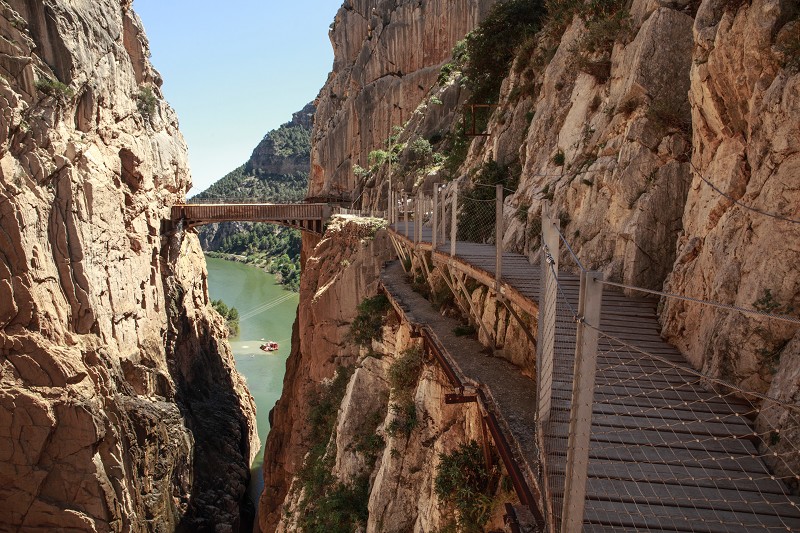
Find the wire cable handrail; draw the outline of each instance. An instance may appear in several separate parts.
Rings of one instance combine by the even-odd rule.
[[[768,212],[743,203],[737,199],[724,192],[705,177],[702,174],[690,160],[689,163],[696,175],[704,182],[716,192],[740,207],[774,219],[796,224],[800,224],[800,220]]]

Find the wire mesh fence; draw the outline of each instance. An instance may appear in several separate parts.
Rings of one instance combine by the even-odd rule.
[[[543,271],[545,282],[544,292],[548,293],[540,322],[542,351],[538,397],[539,401],[537,418],[544,477],[542,481],[546,491],[545,512],[553,532],[562,528],[567,458],[567,448],[566,438],[569,432],[571,409],[571,390],[574,377],[574,356],[576,345],[576,324],[575,319],[576,295],[569,292],[559,285],[554,263],[549,263],[545,260]]]
[[[677,354],[652,352],[654,348],[638,348],[635,340],[621,338],[610,324],[600,328],[597,374],[594,389],[595,402],[592,423],[584,523],[588,525],[626,527],[647,530],[674,528],[686,531],[740,531],[752,528],[762,531],[800,531],[800,500],[797,496],[800,467],[800,452],[797,445],[800,426],[800,408],[704,376],[684,363]]]

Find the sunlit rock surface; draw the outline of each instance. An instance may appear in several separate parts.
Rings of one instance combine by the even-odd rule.
[[[190,184],[185,145],[173,110],[162,99],[159,76],[150,65],[147,41],[140,22],[127,1],[103,0],[89,2],[0,0],[0,331],[0,523],[15,530],[117,531],[238,530],[239,502],[248,482],[250,457],[257,451],[253,402],[233,364],[222,321],[209,306],[204,260],[196,238],[169,226],[170,205],[182,200]]]

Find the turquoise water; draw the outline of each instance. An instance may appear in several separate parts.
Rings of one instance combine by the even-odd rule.
[[[221,259],[206,257],[209,279],[209,291],[212,299],[221,299],[229,306],[236,307],[240,315],[240,335],[229,339],[235,358],[237,369],[243,375],[256,402],[258,433],[262,446],[251,467],[253,478],[249,490],[251,497],[256,505],[263,486],[261,471],[263,460],[263,448],[269,428],[268,413],[280,396],[285,369],[285,363],[290,351],[291,331],[298,303],[298,294],[284,290],[275,280],[273,275],[251,266]],[[277,341],[281,347],[275,352],[264,352],[259,349],[262,339]]]

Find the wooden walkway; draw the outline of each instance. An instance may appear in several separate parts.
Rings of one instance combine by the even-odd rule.
[[[236,221],[260,222],[273,223],[321,235],[323,231],[325,222],[330,218],[332,209],[329,204],[317,203],[274,204],[269,203],[219,203],[215,204],[187,204],[173,205],[171,213],[171,219],[173,223],[183,222],[185,227],[192,227],[210,223]]]
[[[675,531],[684,532],[775,531],[800,531],[800,498],[789,496],[783,480],[771,475],[755,445],[756,435],[751,419],[755,409],[728,395],[705,388],[678,350],[661,339],[655,300],[630,298],[607,287],[603,293],[601,330],[592,419],[588,478],[583,531]],[[575,344],[573,310],[578,308],[579,277],[559,272],[560,302],[557,313],[552,415],[542,437],[552,509],[558,516],[563,493]],[[432,249],[430,229],[423,229],[419,250],[430,251],[435,262],[446,264],[493,288],[496,250],[493,245],[456,242],[456,257],[451,257],[449,242]],[[530,265],[524,256],[504,252],[501,290],[510,301],[536,317],[538,313],[540,266]],[[401,222],[390,227],[395,238],[407,248],[414,246]],[[525,466],[535,472],[536,465]]]

